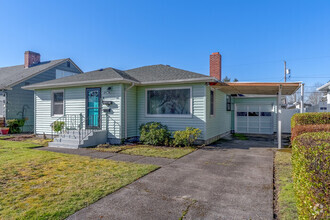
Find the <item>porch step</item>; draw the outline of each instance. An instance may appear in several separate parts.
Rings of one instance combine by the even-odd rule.
[[[49,143],[48,147],[54,147],[67,148],[76,149],[84,147],[95,146],[99,144],[102,144],[107,142],[107,132],[104,130],[97,131],[99,130],[95,131],[91,131],[79,144],[79,132],[77,131],[68,131],[63,134],[61,134],[56,138],[54,138],[54,141]],[[86,130],[81,133],[86,134]]]

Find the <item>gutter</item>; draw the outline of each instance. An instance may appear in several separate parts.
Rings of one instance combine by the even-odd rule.
[[[124,94],[125,92],[124,96],[125,102],[125,139],[127,139],[128,134],[127,127],[127,123],[128,125],[127,120],[127,94],[128,90],[130,90],[133,86],[134,88],[135,83],[133,82],[127,89],[126,87]]]

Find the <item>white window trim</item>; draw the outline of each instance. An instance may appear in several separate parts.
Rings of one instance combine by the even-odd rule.
[[[153,117],[166,118],[170,117],[171,118],[192,118],[193,114],[193,108],[192,91],[192,87],[165,87],[163,88],[149,88],[145,89],[145,117]],[[189,89],[190,91],[190,114],[181,115],[177,114],[148,114],[147,111],[148,97],[147,95],[148,91],[159,90],[174,90],[177,89]]]
[[[52,90],[51,97],[51,117],[60,117],[64,115],[64,111],[65,107],[64,109],[65,104],[64,100],[65,100],[64,94],[64,90]],[[58,93],[61,92],[63,93],[63,114],[53,114],[53,110],[54,98],[54,93]]]

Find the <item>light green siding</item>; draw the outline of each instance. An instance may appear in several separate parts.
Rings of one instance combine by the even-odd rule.
[[[225,134],[226,132],[230,132],[231,122],[231,112],[226,110],[226,94],[218,90],[214,90],[214,104],[215,108],[214,115],[210,115],[210,93],[211,89],[208,85],[206,88],[206,140],[209,139],[214,138],[222,134]]]
[[[195,84],[173,85],[167,85],[149,86],[137,87],[137,129],[142,124],[149,122],[161,122],[162,124],[167,125],[170,131],[184,130],[187,127],[193,127],[198,128],[202,130],[202,134],[201,139],[205,139],[205,124],[206,120],[205,115],[205,105],[206,101],[205,97],[206,85],[201,83],[199,84]],[[185,117],[154,117],[146,116],[146,89],[151,88],[174,88],[177,87],[192,87],[192,109],[193,113],[192,117],[187,118]]]
[[[277,132],[277,97],[235,97],[237,98],[233,98],[234,108],[235,106],[235,104],[257,104],[255,105],[262,104],[269,104],[273,105],[274,116],[273,118],[274,132]],[[233,131],[235,127],[235,114],[234,110],[235,110],[233,107],[232,116],[232,127]]]
[[[104,130],[108,129],[108,138],[120,140],[123,136],[122,133],[122,129],[123,125],[121,120],[122,118],[122,101],[123,85],[119,84],[110,85],[94,86],[92,87],[101,87],[101,98],[107,101],[111,101],[114,103],[110,106],[111,110],[107,121],[106,113],[102,111],[105,108],[109,108],[103,104],[101,110],[102,112],[101,123],[103,131]],[[50,124],[59,118],[51,115],[52,110],[51,101],[51,95],[53,90],[49,89],[45,90],[35,90],[36,116],[36,134],[51,134]],[[85,117],[85,112],[86,100],[85,96],[86,92],[86,87],[73,87],[69,88],[64,88],[64,114],[78,114],[82,113]],[[106,92],[108,87],[112,87],[111,88],[110,92]]]
[[[34,92],[29,90],[25,90],[21,88],[23,86],[50,80],[55,79],[56,75],[56,69],[58,69],[78,73],[80,73],[79,70],[74,67],[74,65],[70,65],[70,67],[66,67],[66,63],[61,64],[55,67],[28,79],[16,85],[10,90],[6,91],[7,95],[6,118],[9,119],[22,118],[23,108],[24,110],[24,117],[29,119],[24,123],[23,132],[33,132],[34,128]]]
[[[127,92],[127,137],[135,137],[138,135],[137,132],[137,107],[137,87],[131,87]],[[129,86],[130,85],[126,85],[126,90]]]

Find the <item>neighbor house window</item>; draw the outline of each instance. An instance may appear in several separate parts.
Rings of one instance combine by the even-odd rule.
[[[56,70],[56,79],[62,78],[64,77],[76,75],[77,73],[66,71],[61,70],[57,69]]]
[[[214,115],[214,105],[215,107],[214,102],[214,92],[212,89],[210,92],[210,115]]]
[[[231,111],[231,97],[232,96],[228,95],[226,97],[226,109],[227,111]]]
[[[52,115],[63,115],[64,111],[64,101],[63,103],[64,97],[64,92],[62,91],[53,91],[52,96]]]
[[[155,89],[146,89],[146,114],[150,116],[178,116],[180,117],[191,116],[192,112],[192,105],[191,88],[183,88],[177,88]]]

